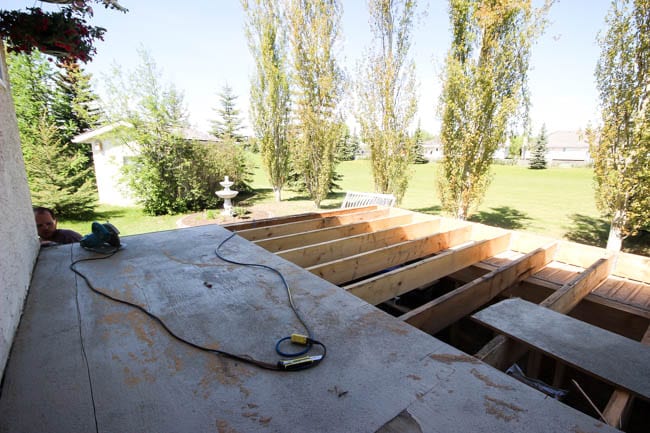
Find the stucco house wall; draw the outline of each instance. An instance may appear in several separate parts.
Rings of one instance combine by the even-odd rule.
[[[15,332],[19,322],[31,278],[33,267],[39,252],[39,243],[35,226],[25,168],[21,150],[15,111],[11,95],[2,41],[0,39],[0,237],[2,244],[0,251],[0,372],[4,372],[5,367]]]

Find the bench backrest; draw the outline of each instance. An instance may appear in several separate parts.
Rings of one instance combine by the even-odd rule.
[[[396,199],[394,195],[390,194],[369,193],[363,192],[356,192],[348,191],[340,208],[346,208],[359,207],[373,205],[380,205],[389,207],[393,207],[395,205]]]

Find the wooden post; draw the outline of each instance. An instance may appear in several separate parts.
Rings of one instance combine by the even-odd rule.
[[[612,394],[603,412],[604,417],[607,423],[610,425],[620,429],[625,424],[629,408],[632,402],[632,397],[630,393],[624,390],[617,389]],[[650,325],[642,338],[641,343],[650,347]]]

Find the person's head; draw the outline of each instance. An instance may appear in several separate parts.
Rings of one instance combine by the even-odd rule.
[[[38,233],[39,237],[42,239],[47,240],[51,239],[54,235],[56,231],[57,227],[57,221],[54,213],[51,209],[44,207],[35,207],[33,210]]]

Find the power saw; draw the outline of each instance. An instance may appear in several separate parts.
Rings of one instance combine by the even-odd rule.
[[[91,227],[92,233],[86,235],[81,239],[80,244],[83,248],[93,251],[102,253],[115,251],[120,248],[121,244],[119,236],[119,231],[115,226],[108,222],[105,223],[93,222]]]

